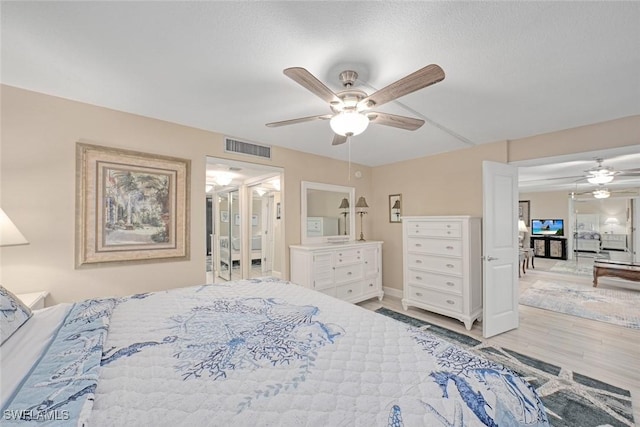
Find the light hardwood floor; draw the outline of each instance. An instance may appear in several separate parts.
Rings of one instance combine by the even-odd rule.
[[[520,310],[520,328],[487,339],[490,343],[516,351],[566,368],[630,391],[636,424],[640,425],[640,330],[633,329],[521,305]],[[462,323],[456,320],[412,307],[406,313],[402,308],[400,299],[385,295],[381,303],[376,299],[368,300],[358,305],[373,310],[384,307],[472,336],[477,339],[482,339],[482,323],[475,322],[471,331],[467,331]],[[537,280],[561,280],[591,286],[590,278],[532,270],[528,270],[520,280],[520,291],[523,291]]]

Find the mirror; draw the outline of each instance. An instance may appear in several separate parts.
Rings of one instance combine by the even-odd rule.
[[[325,243],[334,238],[344,237],[349,241],[355,240],[355,218],[354,214],[355,198],[355,188],[335,185],[302,181],[301,190],[301,240],[303,244],[314,243]]]

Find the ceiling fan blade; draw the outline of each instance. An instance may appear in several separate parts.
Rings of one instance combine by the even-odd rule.
[[[335,134],[332,143],[332,145],[340,145],[346,142],[348,137],[337,134]]]
[[[283,126],[317,120],[326,120],[330,119],[334,115],[328,114],[322,115],[311,116],[300,118],[282,121],[267,123],[266,126],[269,127],[276,127]]]
[[[627,169],[629,170],[624,170],[617,173],[617,176],[640,176],[640,169]]]
[[[581,176],[568,176],[564,177],[555,177],[539,178],[527,180],[525,179],[519,182],[524,183],[531,183],[538,182],[562,180],[576,180],[572,182],[579,182],[586,179],[585,177]]]
[[[300,67],[292,67],[284,70],[283,73],[290,78],[328,103],[335,102],[341,102],[337,95],[307,70]]]
[[[367,114],[371,123],[389,126],[413,131],[421,127],[425,122],[424,120],[390,114],[386,113],[372,112]]]
[[[446,77],[441,67],[435,64],[431,64],[381,89],[377,91],[361,101],[359,104],[367,107],[378,106],[441,81]]]

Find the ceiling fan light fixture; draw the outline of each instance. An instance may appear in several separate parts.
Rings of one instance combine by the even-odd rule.
[[[366,116],[354,110],[344,110],[331,118],[330,125],[333,131],[337,134],[344,136],[353,136],[358,135],[365,131],[369,123],[369,118]]]
[[[592,184],[605,184],[609,183],[614,180],[614,175],[608,171],[603,173],[601,172],[593,174],[587,178],[587,181]]]
[[[233,179],[232,175],[228,173],[219,173],[215,178],[216,183],[221,186],[225,186],[230,184]]]
[[[610,192],[606,189],[599,189],[592,192],[593,196],[598,199],[602,199],[610,197]]]

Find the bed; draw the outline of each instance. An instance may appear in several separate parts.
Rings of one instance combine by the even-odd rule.
[[[580,231],[574,234],[576,245],[575,250],[580,251],[589,251],[599,253],[601,248],[601,237],[599,233],[595,231]]]
[[[82,425],[99,426],[132,425],[176,426],[180,425],[367,426],[480,425],[531,426],[548,425],[544,407],[534,390],[522,378],[493,362],[474,355],[435,336],[382,315],[281,280],[264,278],[135,295],[129,297],[96,299],[38,310],[2,345],[2,372],[13,371],[12,385],[3,377],[2,407],[6,426],[25,422],[30,417],[38,421],[57,419],[49,425]],[[46,322],[54,337],[40,356],[39,351],[17,352],[15,348],[31,341],[33,332],[42,335]],[[52,312],[62,320],[52,322]]]
[[[220,238],[220,261],[226,265],[229,258],[229,250],[231,249],[231,263],[235,262],[240,260],[240,241],[237,237],[231,239],[231,247],[229,249],[229,238],[225,236]],[[252,236],[251,243],[251,261],[258,261],[262,259],[262,238],[261,234],[256,236]]]

